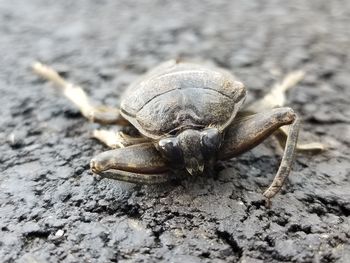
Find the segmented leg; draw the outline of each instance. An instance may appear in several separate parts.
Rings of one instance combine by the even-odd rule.
[[[250,150],[261,143],[282,126],[292,124],[296,115],[292,109],[287,107],[282,108],[278,108],[246,116],[235,120],[227,129],[225,135],[225,139],[218,154],[218,159],[223,160],[230,159]]]
[[[164,160],[152,143],[145,143],[130,146],[128,147],[107,151],[99,154],[91,160],[90,165],[92,172],[101,176],[102,177],[134,183],[147,184],[153,184],[167,182],[177,177],[169,168],[169,166]]]
[[[323,144],[316,142],[312,142],[310,143],[297,143],[296,148],[297,151],[300,152],[316,153],[321,152],[325,150],[325,146]],[[280,144],[283,148],[286,146],[286,142],[288,137],[288,128],[286,127],[280,127],[279,129],[275,131],[274,135],[277,139]]]
[[[109,170],[104,172],[101,176],[101,177],[116,180],[132,183],[139,184],[159,184],[168,182],[177,178],[175,175],[170,172],[159,173],[151,174],[145,174],[141,173],[124,171],[122,170],[111,169]]]
[[[233,122],[229,127],[226,133],[224,142],[218,156],[219,159],[223,160],[231,158],[241,154],[251,149],[260,143],[282,126],[289,125],[288,135],[281,163],[277,173],[271,185],[264,193],[264,195],[268,201],[279,192],[290,172],[292,166],[294,154],[298,136],[299,122],[297,116],[291,108],[277,108],[269,111],[247,116]]]
[[[127,122],[119,115],[119,110],[114,108],[103,106],[96,107],[92,105],[89,99],[84,90],[80,87],[68,82],[63,78],[53,69],[39,62],[35,62],[32,66],[34,72],[44,78],[53,82],[57,85],[61,87],[63,92],[66,97],[78,107],[83,116],[84,116],[91,121],[96,122],[103,124],[124,124]]]
[[[132,145],[137,144],[144,143],[149,141],[149,139],[145,137],[132,137],[126,134],[121,131],[117,131],[107,130],[99,129],[101,130],[94,130],[93,133],[93,137],[97,139],[109,147],[114,149],[117,148],[123,148]]]
[[[281,107],[285,105],[286,101],[286,92],[291,88],[296,86],[296,84],[302,80],[305,74],[303,71],[296,71],[287,75],[281,82],[276,84],[263,98],[247,106],[240,114],[243,115],[247,115],[264,111],[274,108]],[[321,151],[325,149],[324,145],[320,143],[313,142],[313,143],[300,144],[300,143],[297,144],[296,149],[303,152],[316,152]],[[285,146],[288,135],[288,127],[280,127],[276,133],[274,134],[283,148]]]
[[[287,139],[282,159],[277,173],[272,183],[269,187],[263,194],[267,199],[267,204],[270,205],[270,199],[276,195],[281,189],[283,185],[291,170],[292,164],[293,164],[294,154],[298,138],[299,127],[300,121],[296,115],[293,123],[289,126],[289,130]]]
[[[257,113],[258,112],[265,111],[269,109],[280,107],[284,106],[286,101],[286,93],[290,88],[295,87],[296,84],[302,80],[305,74],[303,71],[297,71],[290,73],[280,82],[274,85],[268,94],[265,95],[262,99],[258,100],[247,106],[244,110]]]

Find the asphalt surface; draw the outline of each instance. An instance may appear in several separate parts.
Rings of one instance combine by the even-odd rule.
[[[350,1],[276,1],[141,1],[27,1],[0,1],[0,136],[0,257],[2,262],[293,262],[350,262],[350,166],[349,161],[350,130],[349,47]],[[302,69],[308,72],[303,82],[288,93],[288,103],[304,119],[300,137],[303,142],[319,141],[327,145],[328,151],[317,155],[298,155],[293,171],[283,191],[273,200],[272,209],[265,208],[262,193],[272,180],[278,166],[282,151],[272,139],[240,157],[221,164],[217,176],[159,186],[142,186],[110,180],[94,180],[89,169],[89,159],[108,148],[90,138],[90,132],[99,125],[88,123],[73,106],[50,85],[33,75],[28,66],[35,60],[40,60],[56,68],[66,77],[84,87],[95,101],[109,105],[118,105],[120,95],[127,85],[147,70],[165,60],[178,57],[213,62],[234,72],[248,87],[250,100],[261,97],[273,83],[292,70]]]

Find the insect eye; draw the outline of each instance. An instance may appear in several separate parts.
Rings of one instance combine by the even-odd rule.
[[[221,136],[218,130],[219,129],[213,128],[209,128],[211,129],[207,129],[202,132],[201,133],[201,143],[204,149],[207,153],[211,153],[219,149],[221,142]]]
[[[166,159],[176,166],[183,166],[184,161],[183,158],[183,154],[178,142],[178,140],[175,136],[171,138],[167,138],[163,139],[158,142],[159,149],[160,151]]]

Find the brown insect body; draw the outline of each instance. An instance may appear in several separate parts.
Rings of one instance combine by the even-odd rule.
[[[89,120],[105,124],[132,125],[139,131],[140,136],[132,137],[123,133],[104,130],[94,130],[94,137],[114,149],[97,155],[91,162],[91,170],[101,176],[136,183],[162,183],[170,180],[186,170],[190,174],[197,175],[211,169],[216,160],[223,160],[231,158],[251,149],[260,143],[267,137],[276,132],[281,143],[285,148],[280,167],[270,187],[263,194],[269,200],[280,190],[291,169],[295,150],[322,150],[323,146],[316,143],[304,145],[297,145],[299,125],[298,117],[291,108],[283,107],[285,100],[285,91],[296,84],[302,77],[302,72],[291,73],[281,83],[277,85],[263,98],[246,107],[242,107],[246,94],[246,88],[232,74],[224,69],[171,60],[160,65],[129,86],[122,98],[120,109],[105,107],[96,107],[91,104],[83,89],[68,82],[62,78],[52,69],[39,63],[33,65],[34,72],[52,81],[61,86],[66,97],[72,101]],[[289,125],[289,130],[284,129],[284,125]]]

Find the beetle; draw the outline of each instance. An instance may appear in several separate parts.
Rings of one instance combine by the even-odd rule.
[[[62,87],[64,95],[76,105],[84,116],[91,121],[103,124],[126,125],[133,126],[138,132],[138,136],[131,136],[125,133],[106,130],[95,130],[92,136],[114,149],[101,153],[92,159],[90,165],[92,172],[102,177],[135,183],[150,184],[166,182],[184,174],[195,176],[212,172],[215,161],[231,159],[251,149],[259,144],[272,134],[276,135],[281,143],[285,147],[280,166],[272,183],[263,194],[268,201],[278,193],[290,172],[296,150],[322,150],[323,146],[319,143],[297,144],[300,122],[296,113],[290,107],[283,107],[285,103],[285,92],[303,78],[303,71],[291,72],[282,82],[274,86],[265,97],[243,108],[247,92],[245,86],[227,70],[213,66],[209,66],[176,60],[170,60],[155,68],[130,85],[122,96],[120,109],[103,106],[94,106],[82,88],[65,80],[53,69],[38,62],[33,64],[33,70],[42,77],[55,83]]]

